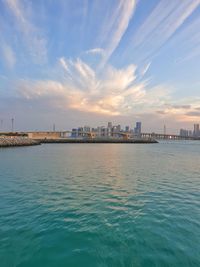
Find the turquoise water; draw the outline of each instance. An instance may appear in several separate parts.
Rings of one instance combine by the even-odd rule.
[[[167,266],[174,267],[200,266],[200,142],[181,141],[147,145],[133,144],[48,144],[32,147],[0,149],[0,267],[7,267],[50,267],[69,266],[104,267],[109,266],[116,267],[120,266],[149,267],[154,266],[163,267]]]

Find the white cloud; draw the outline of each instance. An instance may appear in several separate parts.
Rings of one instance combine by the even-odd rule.
[[[76,111],[112,116],[147,116],[151,115],[160,120],[170,120],[182,122],[190,122],[193,120],[198,119],[200,107],[200,99],[192,98],[173,100],[172,96],[173,88],[162,84],[152,87],[145,81],[137,82],[137,66],[130,65],[122,69],[117,69],[111,66],[107,67],[101,76],[87,64],[79,59],[73,61],[62,58],[59,60],[63,75],[62,81],[50,80],[37,80],[39,81],[22,80],[18,85],[20,96],[30,101],[42,101],[44,106],[49,105],[55,108],[65,110],[78,110]]]
[[[136,31],[133,36],[129,49],[125,50],[129,53],[134,50],[136,54],[137,53],[141,53],[141,59],[146,60],[154,55],[169,39],[186,20],[192,13],[200,4],[200,0],[183,0],[185,1],[175,0],[171,1],[161,0],[146,19]]]
[[[14,52],[12,48],[9,45],[2,41],[1,44],[2,57],[4,58],[5,64],[8,68],[12,69],[15,65],[16,61],[16,57]]]
[[[182,63],[188,60],[195,58],[200,55],[200,34],[199,30],[200,22],[200,18],[198,17],[195,19],[189,24],[184,27],[184,29],[178,33],[176,35],[170,42],[170,46],[178,47],[177,55],[178,59],[177,58],[176,63]]]
[[[101,43],[103,43],[104,49],[105,50],[100,67],[103,67],[118,46],[129,25],[129,23],[133,15],[134,10],[136,5],[136,1],[134,0],[120,0],[114,11],[112,9],[112,15],[110,16],[108,21],[106,21],[105,25],[102,30],[101,37]]]
[[[69,69],[64,58],[63,57],[59,59],[59,61],[61,65],[65,70],[66,71],[70,70]]]
[[[151,65],[151,62],[150,62],[146,64],[145,64],[141,71],[141,75],[144,76],[148,71]]]
[[[161,105],[159,110],[157,110],[157,113],[165,117],[170,117],[172,121],[173,120],[176,121],[191,122],[196,120],[197,121],[199,120],[200,112],[199,114],[200,108],[200,98],[196,97],[197,98],[190,97],[188,98],[183,98],[175,101],[175,100],[166,101],[163,105]]]
[[[133,114],[134,112],[141,113],[153,111],[169,99],[169,92],[163,86],[148,89],[146,82],[136,82],[136,73],[137,67],[134,65],[130,65],[122,69],[116,69],[111,66],[107,67],[101,77],[88,65],[79,59],[75,61],[60,58],[60,65],[64,72],[62,82],[50,80],[42,81],[34,81],[24,80],[19,83],[19,91],[22,96],[28,99],[42,99],[45,101],[49,101],[58,107],[66,110],[69,109],[75,109],[81,111],[109,115],[124,115]]]
[[[42,63],[46,62],[47,58],[47,55],[46,40],[44,36],[41,31],[37,28],[31,20],[30,17],[32,17],[30,6],[28,6],[28,2],[25,2],[17,0],[5,0],[5,2],[7,6],[10,10],[14,16],[16,20],[16,24],[18,29],[21,33],[23,37],[24,41],[34,63]]]
[[[94,48],[89,50],[88,50],[84,53],[89,54],[98,54],[102,56],[104,55],[104,49],[100,48]]]

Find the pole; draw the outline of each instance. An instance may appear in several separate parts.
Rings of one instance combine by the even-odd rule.
[[[14,132],[14,118],[12,118],[11,121],[12,126],[11,131]]]
[[[166,125],[164,125],[164,135],[166,135]]]

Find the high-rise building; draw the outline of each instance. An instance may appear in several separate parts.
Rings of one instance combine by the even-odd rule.
[[[115,137],[119,137],[120,136],[121,126],[119,125],[115,125],[117,126],[113,126],[112,129],[112,136]]]
[[[185,129],[180,129],[180,136],[183,137],[188,137],[189,135],[189,131]]]
[[[78,136],[78,130],[75,128],[73,128],[71,133],[71,137],[75,137],[74,138]]]
[[[121,130],[121,125],[117,125],[116,128],[119,133]]]
[[[83,131],[87,133],[91,131],[90,126],[84,126],[84,127]]]
[[[125,126],[125,132],[129,132],[130,131],[130,127],[129,126]]]
[[[108,128],[104,127],[101,127],[101,136],[105,137],[108,136]]]
[[[107,130],[108,134],[108,136],[112,136],[112,122],[108,122]]]
[[[112,122],[108,122],[108,128],[112,128]]]
[[[192,137],[193,135],[193,134],[192,130],[189,130],[189,136]]]
[[[84,135],[83,131],[84,133],[84,128],[82,127],[78,127],[77,132],[77,136],[79,137],[83,137]]]
[[[199,137],[200,135],[200,131],[199,124],[194,124],[194,129],[193,133],[194,137]]]
[[[141,122],[136,122],[136,127],[134,128],[134,132],[136,135],[140,135],[141,133],[141,126],[142,126]]]

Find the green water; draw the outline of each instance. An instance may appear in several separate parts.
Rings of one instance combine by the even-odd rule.
[[[0,267],[54,267],[64,266],[83,267],[129,266],[140,267],[177,267],[200,266],[200,142],[179,141],[166,143],[144,145],[136,144],[49,144],[33,147],[0,149]]]

